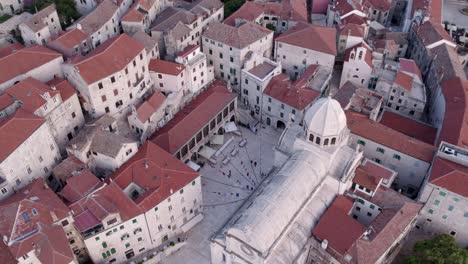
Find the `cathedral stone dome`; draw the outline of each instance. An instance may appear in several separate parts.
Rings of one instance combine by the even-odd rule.
[[[329,97],[326,98],[321,98],[314,103],[307,111],[304,118],[305,128],[310,139],[312,141],[318,137],[322,139],[322,140],[327,139],[338,138],[342,134],[343,130],[347,127],[347,123],[345,114],[339,102]]]

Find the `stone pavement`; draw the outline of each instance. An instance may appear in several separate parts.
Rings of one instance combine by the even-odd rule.
[[[239,127],[242,133],[242,138],[237,136],[226,135],[225,142],[231,137],[236,141],[230,144],[217,159],[217,164],[213,166],[207,164],[201,169],[204,212],[204,218],[201,223],[190,230],[187,234],[187,244],[178,251],[162,260],[162,263],[175,264],[201,264],[210,263],[210,239],[229,219],[247,197],[251,194],[262,179],[261,172],[266,174],[272,170],[273,164],[273,147],[277,142],[282,131],[276,130],[270,127],[264,127],[256,134],[243,127]],[[242,148],[237,144],[245,137],[248,143]],[[230,154],[234,146],[239,151],[233,158]],[[230,157],[230,162],[224,166],[222,161],[225,157]]]

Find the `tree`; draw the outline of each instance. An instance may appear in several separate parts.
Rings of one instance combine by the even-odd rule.
[[[245,0],[225,0],[224,3],[224,17],[226,18],[228,17],[237,10],[244,4]]]
[[[266,28],[272,31],[276,31],[276,29],[275,25],[271,24],[273,23],[268,23],[266,26]]]
[[[405,261],[406,264],[428,264],[432,263],[437,264],[468,264],[468,250],[460,248],[455,242],[454,238],[451,236],[446,234],[442,234],[435,237],[431,239],[418,241],[415,245],[413,249],[414,255],[406,258]]]

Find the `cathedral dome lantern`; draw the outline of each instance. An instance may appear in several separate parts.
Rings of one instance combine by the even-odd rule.
[[[305,135],[307,140],[312,143],[324,147],[338,145],[343,137],[347,127],[347,123],[345,114],[339,102],[330,97],[318,99],[307,111],[304,117],[305,131]]]

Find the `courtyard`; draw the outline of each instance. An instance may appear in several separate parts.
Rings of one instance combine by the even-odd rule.
[[[230,138],[234,138],[232,142],[219,153],[216,164],[205,163],[201,170],[204,213],[204,219],[187,233],[186,245],[176,252],[163,258],[161,263],[179,264],[194,263],[201,264],[210,263],[210,238],[228,221],[230,217],[253,192],[259,184],[273,169],[273,148],[282,132],[266,125],[262,128],[259,124],[256,135],[247,128],[239,126],[242,136],[226,134],[224,142],[228,142]],[[247,142],[242,148],[239,144],[243,139]],[[222,161],[229,157],[228,163]]]

